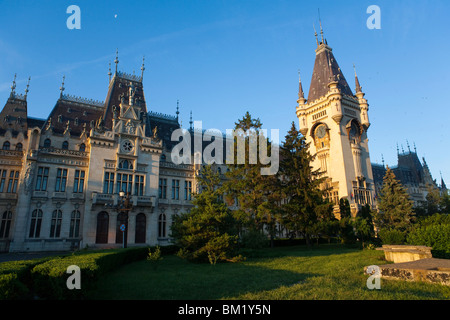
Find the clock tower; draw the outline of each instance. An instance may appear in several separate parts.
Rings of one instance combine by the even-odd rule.
[[[299,120],[300,131],[310,145],[310,153],[316,156],[313,165],[314,169],[320,169],[326,181],[323,187],[329,190],[328,197],[335,205],[335,213],[339,218],[339,200],[345,198],[349,201],[353,217],[366,203],[374,208],[374,185],[368,145],[368,130],[370,126],[368,115],[368,103],[364,96],[355,70],[355,95],[351,90],[333,54],[332,49],[323,38],[323,32],[321,29],[322,41],[318,41],[316,32],[317,49],[314,68],[308,96],[306,100],[303,90],[301,81],[299,78],[299,90],[296,110],[296,114]]]

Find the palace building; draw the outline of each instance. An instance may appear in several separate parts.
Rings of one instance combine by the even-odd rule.
[[[350,87],[340,68],[331,48],[323,36],[323,31],[321,27],[321,41],[316,37],[317,44],[315,62],[308,97],[306,98],[303,91],[301,80],[299,82],[299,91],[296,112],[299,121],[300,131],[310,145],[310,154],[315,154],[314,169],[319,169],[327,179],[324,187],[329,190],[329,198],[335,205],[335,213],[339,218],[339,200],[344,197],[349,201],[352,215],[356,215],[362,206],[367,204],[374,208],[374,183],[369,153],[368,138],[368,130],[370,126],[368,114],[369,107],[355,71],[355,95]]]
[[[118,59],[116,59],[116,72],[110,75],[109,87],[104,103],[65,94],[64,79],[60,91],[60,95],[53,109],[46,119],[37,119],[28,116],[27,109],[28,84],[24,94],[16,94],[16,84],[14,79],[9,98],[0,114],[0,251],[20,252],[33,251],[61,251],[89,247],[106,248],[127,245],[164,245],[169,243],[171,218],[175,213],[190,210],[192,193],[196,190],[194,165],[184,164],[175,165],[170,161],[171,133],[180,127],[178,119],[178,108],[175,116],[149,111],[144,95],[143,82],[144,64],[141,77],[117,71]],[[123,224],[125,231],[119,229]]]

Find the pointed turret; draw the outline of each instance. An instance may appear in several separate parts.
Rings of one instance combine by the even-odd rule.
[[[342,94],[345,95],[354,96],[332,52],[332,48],[327,45],[326,42],[321,42],[316,50],[316,57],[308,97],[308,101],[311,102],[325,96],[329,91],[329,86],[330,82],[337,82],[337,87]]]
[[[299,105],[304,105],[306,102],[306,100],[304,96],[304,93],[301,80],[300,71],[299,69],[298,73],[299,77],[299,84],[298,97],[298,101],[297,101]]]

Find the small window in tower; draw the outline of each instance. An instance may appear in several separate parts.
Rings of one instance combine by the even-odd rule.
[[[3,145],[3,148],[1,149],[6,150],[10,150],[10,143],[9,141],[5,141]]]
[[[62,145],[62,149],[64,150],[68,150],[69,146],[69,145],[68,141],[64,141]]]
[[[51,146],[51,140],[49,139],[45,139],[44,143],[44,147],[46,148],[50,148]]]

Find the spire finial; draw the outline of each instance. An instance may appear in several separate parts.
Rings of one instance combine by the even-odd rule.
[[[28,79],[27,85],[25,91],[25,100],[27,97],[27,95],[29,91],[29,86],[31,78],[31,75]]]
[[[414,146],[414,150],[417,155],[417,150],[415,142],[413,142]]]
[[[16,83],[16,79],[17,75],[15,72],[14,77],[11,87],[11,96],[14,96],[15,95]]]
[[[114,61],[116,66],[115,67],[115,71],[117,74],[118,62],[119,64],[118,55],[118,49],[116,49],[116,56],[115,61]]]
[[[304,99],[304,94],[302,86],[301,77],[300,69],[298,69],[299,83],[299,89],[298,94],[299,100],[302,99]]]
[[[318,35],[316,30],[315,27],[314,22],[313,25],[314,30],[315,34],[315,37],[317,45],[318,46],[319,46]]]
[[[63,96],[63,93],[65,89],[64,85],[65,81],[65,75],[63,75],[63,78],[62,83],[60,89],[60,98],[64,97]]]
[[[362,89],[360,85],[359,79],[357,75],[355,64],[353,64],[354,71],[355,75],[355,83],[356,93],[358,93],[362,92]]]
[[[111,81],[111,74],[112,76],[111,69],[111,62],[109,62],[109,67],[108,71],[109,81]]]
[[[145,68],[144,64],[145,60],[145,56],[143,56],[142,64],[141,69],[141,81],[142,81]]]
[[[190,112],[190,123],[189,121],[190,125],[190,129],[191,131],[193,127],[192,126],[193,122],[192,117],[192,109]]]
[[[180,114],[179,109],[179,101],[177,98],[177,112],[176,110],[177,119],[178,121],[179,116],[179,112]]]
[[[320,14],[320,9],[318,8],[319,21],[320,25],[320,29],[322,44],[325,44],[324,37],[324,35],[321,21]]]
[[[397,142],[397,155],[399,155],[399,146]]]
[[[383,154],[381,155],[382,157],[382,162],[384,168],[385,166],[385,162]]]
[[[408,140],[406,140],[408,151],[409,149],[409,153],[411,153],[410,145],[409,144]]]

